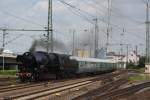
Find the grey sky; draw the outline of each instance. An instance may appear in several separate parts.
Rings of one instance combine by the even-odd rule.
[[[145,4],[141,1],[143,0],[112,0],[112,6],[111,21],[110,44],[115,44],[120,43],[120,35],[122,32],[123,28],[125,29],[125,33],[123,41],[125,43],[133,44],[132,45],[133,48],[135,45],[143,44],[145,45],[145,23],[144,25],[145,19]],[[49,0],[1,0],[0,7],[0,27],[14,28],[37,29],[43,29],[47,24],[47,1]],[[66,44],[71,44],[72,36],[72,34],[69,34],[69,29],[76,29],[76,37],[77,43],[81,43],[78,41],[80,41],[84,40],[85,36],[90,33],[94,26],[93,24],[92,24],[80,17],[71,12],[71,10],[69,9],[57,0],[53,0],[53,6],[54,14],[53,12],[54,30],[55,28],[54,34],[54,38],[64,42]],[[64,0],[67,2],[71,4],[76,6],[77,8],[87,12],[92,16],[96,16],[100,19],[105,20],[107,23],[107,0]],[[9,32],[10,34],[8,36],[6,40],[8,41],[19,35],[21,33],[26,35],[24,35],[10,44],[7,45],[6,48],[11,50],[14,52],[22,52],[27,51],[30,47],[33,40],[31,36],[37,39],[45,32]],[[106,28],[107,24],[99,20],[99,25],[100,31],[99,35],[100,41],[99,43],[100,47],[104,46],[106,43]],[[108,49],[117,51],[120,49],[119,46],[112,46]],[[37,24],[32,24],[28,22],[16,18],[17,16],[31,21],[32,22]],[[140,51],[144,51],[145,46],[141,46],[140,47]],[[92,21],[93,18],[88,16],[88,18]],[[88,31],[86,34],[84,31],[86,28]],[[0,38],[2,39],[2,34],[0,34]],[[1,43],[0,41],[0,45],[2,45]],[[43,27],[39,26],[42,25]],[[125,47],[124,50],[125,52]]]

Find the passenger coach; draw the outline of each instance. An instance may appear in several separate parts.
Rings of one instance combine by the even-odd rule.
[[[117,68],[117,64],[116,61],[108,59],[103,59],[89,58],[84,58],[78,57],[70,56],[70,59],[74,60],[78,63],[76,69],[76,73],[91,73],[98,72],[111,71],[116,69]]]

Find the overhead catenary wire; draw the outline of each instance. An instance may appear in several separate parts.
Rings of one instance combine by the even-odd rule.
[[[93,15],[81,9],[76,6],[72,5],[71,3],[68,3],[63,0],[63,4],[66,5],[67,8],[68,8],[68,10],[71,10],[75,14],[83,18],[86,20],[86,18],[88,18],[88,20],[86,21],[91,22],[91,21],[89,21],[90,20],[93,19],[92,17],[93,17]],[[124,31],[130,35],[131,35],[138,38],[140,38],[140,39],[143,40],[143,38],[141,36],[137,35],[134,34],[134,32],[128,32],[128,31]],[[116,28],[120,30],[122,30],[122,27],[119,26],[114,24],[110,23],[111,26],[114,26]],[[107,21],[104,19],[98,17],[98,20],[101,21],[107,24]],[[85,14],[84,17],[82,15]],[[105,31],[102,32],[107,33]],[[70,7],[71,9],[69,9]],[[118,43],[117,41],[116,43]],[[90,23],[93,24],[93,23]],[[65,4],[64,3],[65,2]],[[88,16],[86,17],[86,16]],[[60,0],[59,0],[60,1]],[[62,1],[62,0],[61,1]],[[62,2],[61,2],[62,3]],[[95,17],[95,16],[94,16]],[[141,39],[142,38],[142,39]]]
[[[128,20],[137,24],[144,24],[144,23],[130,17],[119,12],[117,12],[117,10],[120,11],[120,10],[112,5],[111,6],[111,10],[112,14],[119,15],[119,19],[120,17],[123,18],[128,19]],[[98,1],[94,0],[89,0],[91,1],[95,4],[93,5],[99,5],[103,7],[104,8],[109,9],[107,7],[99,3]],[[102,9],[101,11],[103,12]],[[100,9],[99,8],[99,10],[100,10]]]
[[[16,29],[4,28],[0,28],[0,31],[6,30],[7,31],[49,31],[46,29]]]
[[[121,18],[124,17],[126,17],[127,19],[127,16],[120,14],[122,13],[117,13],[115,10],[111,9],[111,12],[114,13],[115,13],[121,16]],[[138,21],[130,19],[129,17],[128,19],[131,21],[132,20],[132,22],[133,22],[139,25],[143,24],[143,23]],[[95,4],[98,5],[96,4],[103,6],[101,7],[108,8],[106,7],[103,5],[102,5],[98,2],[94,0],[89,0],[95,3],[93,4]],[[114,26],[119,29],[122,30],[122,27],[121,27],[117,25],[115,25],[111,23],[111,24],[109,25]],[[144,38],[138,35],[132,34],[128,34],[130,35],[134,35],[138,38],[140,38],[144,39]],[[132,33],[134,32],[130,32],[126,30],[127,33]],[[100,10],[99,8],[98,12]],[[94,7],[96,7],[95,5]],[[97,7],[97,9],[98,9],[98,8]],[[117,9],[117,8],[116,7],[116,9]],[[102,10],[101,9],[101,11],[102,11]],[[111,14],[111,16],[112,16],[112,15]],[[105,20],[105,22],[106,22],[106,21]]]
[[[16,15],[11,12],[12,13],[2,10],[0,10],[0,12],[4,13],[5,14],[13,17],[19,20],[32,24],[39,26],[43,28],[45,28],[44,25],[42,25],[36,22],[30,20]]]
[[[94,17],[96,17],[89,14],[89,13],[82,10],[71,4],[66,2],[63,0],[57,0],[60,2],[68,8],[68,10],[69,10],[75,14],[75,15],[79,16],[85,20],[92,24],[94,24],[92,20],[90,19]],[[71,8],[71,9],[70,10],[70,8]]]
[[[19,38],[24,35],[22,34],[19,35],[10,40],[5,43],[6,46],[8,44]]]
[[[75,13],[79,15],[79,16],[83,18],[92,24],[93,24],[92,17],[94,17],[90,15],[90,14],[86,14],[86,12],[83,13],[81,10],[81,9],[76,10],[78,9],[74,10]],[[40,30],[32,30],[22,29],[18,31],[48,31],[44,29],[42,30],[43,29]],[[139,36],[136,35],[135,36],[139,38],[141,38],[141,36],[137,35]],[[135,35],[133,34],[130,32],[128,32],[130,35]],[[6,30],[9,31],[16,31],[14,30]],[[106,23],[108,21],[102,21]],[[91,16],[90,18],[89,15]],[[114,26],[113,24],[112,26]],[[120,29],[122,29],[121,27]],[[77,7],[76,6],[76,8],[77,8]],[[78,12],[77,13],[77,11],[78,11]],[[132,34],[130,34],[130,33],[131,33]]]
[[[65,5],[67,5],[67,6],[76,10],[77,10],[82,13],[86,13],[86,12],[82,10],[71,4],[66,2],[63,0],[57,0],[59,1]],[[138,38],[143,40],[144,38],[136,34],[133,34],[133,32],[128,32],[130,31],[125,30],[125,33],[128,33],[129,35],[136,36]],[[110,23],[111,26],[113,26],[118,29],[122,31],[122,27],[114,24]],[[98,20],[103,22],[107,24],[108,22],[104,19],[98,18]],[[93,16],[90,14],[88,12],[86,16]],[[91,20],[90,18],[89,20]],[[93,19],[94,19],[94,18],[93,17]]]
[[[85,20],[94,25],[95,24],[93,20],[96,18],[98,19],[98,21],[102,21],[102,22],[107,23],[107,21],[101,18],[97,18],[96,16],[92,15],[91,14],[85,11],[81,10],[80,8],[78,8],[76,6],[73,5],[64,1],[64,0],[57,0],[60,1],[62,4],[66,5],[67,8],[68,8],[68,10],[71,10],[75,14],[83,18]],[[71,8],[71,9],[69,9],[69,8]],[[68,7],[70,7],[68,8]],[[72,9],[72,10],[71,10]],[[75,11],[75,12],[74,12]]]
[[[83,17],[86,20],[92,24],[93,24],[93,21],[91,21],[91,18],[89,18],[87,16],[95,17],[94,16],[92,16],[89,13],[87,14],[87,12],[83,11],[81,9],[79,9],[74,6],[72,6],[71,4],[69,4],[63,1],[63,0],[58,0],[64,3],[72,8],[76,8],[76,12],[77,12],[77,9],[78,9],[78,13],[76,13],[76,16],[78,14],[78,16]],[[36,23],[36,22],[30,21],[30,20],[23,18],[17,16],[13,14],[5,11],[5,12],[3,11],[3,13],[10,15],[10,16],[12,16],[16,18],[28,22],[28,23],[36,24],[36,25],[41,26],[41,27],[46,28],[44,26],[39,24],[39,23]],[[47,30],[20,30],[20,31],[47,31]],[[104,19],[101,19],[99,18],[102,22],[107,23],[107,21],[104,21]],[[19,30],[10,30],[10,31],[19,31]],[[137,37],[139,38],[140,37],[141,38],[141,36],[137,36],[135,35]],[[87,14],[87,16],[85,15],[84,14]],[[115,25],[117,28],[118,26]],[[123,29],[119,27],[120,29]],[[94,3],[95,1],[93,1]],[[82,14],[81,11],[82,11]],[[74,14],[75,14],[75,11]],[[6,30],[9,31],[9,30]],[[84,14],[83,13],[84,12]],[[98,2],[97,2],[98,3]],[[80,12],[79,12],[80,11]],[[114,26],[114,25],[113,25]],[[132,34],[131,34],[132,35]]]

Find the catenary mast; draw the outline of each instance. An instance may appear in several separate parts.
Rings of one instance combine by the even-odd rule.
[[[146,6],[147,4],[146,11],[146,63],[150,63],[150,36],[149,25],[150,27],[149,22],[150,24],[149,19],[149,0],[148,0]]]
[[[52,7],[52,0],[49,0],[48,3],[48,23],[47,30],[48,28],[47,33],[47,52],[49,52],[49,42],[50,44],[50,49],[52,53],[53,51],[54,48],[53,47],[53,26],[52,17],[53,19],[52,15],[53,17],[52,12],[53,14],[52,10],[53,12]]]
[[[145,71],[146,73],[150,73],[150,30],[149,29],[150,25],[148,24],[150,24],[149,17],[149,0],[146,2],[146,57],[145,68],[146,70]]]

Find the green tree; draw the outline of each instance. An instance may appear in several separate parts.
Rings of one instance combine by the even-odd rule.
[[[140,57],[138,67],[141,68],[145,67],[145,62],[146,58],[147,57],[144,56]]]

